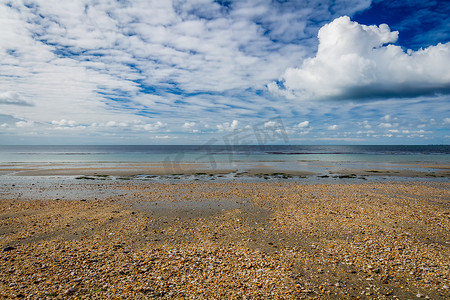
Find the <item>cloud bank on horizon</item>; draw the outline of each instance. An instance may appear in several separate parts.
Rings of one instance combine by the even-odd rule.
[[[43,0],[19,0],[0,2],[0,144],[33,143],[122,143],[150,144],[155,143],[203,143],[224,134],[247,128],[278,116],[282,118],[291,143],[398,143],[448,143],[450,138],[449,128],[450,70],[450,36],[447,21],[450,4],[439,0],[420,5],[421,14],[414,10],[402,17],[398,14],[390,18],[388,24],[377,19],[383,9],[392,10],[394,5],[388,1],[374,0],[251,1],[173,0],[140,1],[80,0],[69,1]],[[403,29],[409,35],[406,44],[400,44]],[[420,22],[426,26],[412,25]]]

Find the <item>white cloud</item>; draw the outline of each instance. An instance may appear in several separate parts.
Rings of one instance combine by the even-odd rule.
[[[340,17],[321,28],[318,35],[319,45],[316,56],[305,60],[300,68],[288,68],[282,77],[280,86],[273,82],[267,86],[270,91],[292,98],[303,99],[341,98],[348,99],[402,97],[410,97],[440,93],[450,93],[450,43],[440,44],[416,51],[409,50],[405,52],[401,47],[391,44],[397,41],[398,32],[392,32],[386,23],[379,26],[365,26],[351,21],[349,17]]]
[[[336,130],[338,127],[338,125],[334,124],[336,125],[331,125],[327,127],[329,131],[330,130]]]
[[[16,127],[21,128],[27,128],[32,127],[36,124],[34,122],[30,121],[19,121],[15,123],[16,125]]]
[[[166,126],[168,125],[159,121],[158,121],[155,123],[151,124],[135,125],[135,128],[144,129],[146,131],[157,131],[161,129]]]
[[[381,119],[387,122],[390,122],[392,119],[391,115],[386,115],[381,118]]]
[[[109,121],[104,125],[107,127],[113,127],[117,126],[117,122],[113,121]]]
[[[19,93],[11,91],[7,91],[9,92],[0,93],[0,104],[5,104],[21,106],[31,106],[33,105],[29,102],[24,100],[22,96]]]
[[[445,118],[443,121],[443,122],[445,125],[450,124],[450,118]]]
[[[267,128],[278,128],[282,127],[282,124],[280,122],[271,120],[272,121],[268,121],[264,123],[264,127]]]
[[[283,137],[286,141],[287,137],[286,134],[286,130],[281,120],[282,119],[278,120],[272,120],[265,122],[264,123],[264,128],[280,136],[284,136]],[[245,127],[249,129],[252,127],[248,125]]]
[[[77,123],[75,121],[62,119],[63,120],[57,121],[55,120],[51,122],[53,125],[62,126],[75,126]]]
[[[359,138],[349,138],[343,137],[341,138],[337,137],[335,138],[328,137],[324,138],[317,138],[317,140],[330,141],[341,141],[356,142],[365,141],[365,139]]]
[[[309,121],[304,121],[302,122],[301,122],[294,126],[295,128],[299,128],[299,129],[308,127],[309,125]]]
[[[359,135],[364,134],[367,136],[369,136],[375,133],[375,131],[371,130],[363,131],[359,130],[361,131],[357,131],[358,136]]]
[[[194,122],[185,122],[183,126],[182,127],[186,129],[190,129],[196,126],[196,123]]]
[[[393,124],[389,123],[381,123],[377,126],[380,128],[389,128],[393,127]]]
[[[216,125],[216,126],[220,133],[221,132],[229,132],[233,131],[237,129],[239,125],[239,121],[235,120],[234,119],[231,123],[227,122],[224,122],[226,123]]]

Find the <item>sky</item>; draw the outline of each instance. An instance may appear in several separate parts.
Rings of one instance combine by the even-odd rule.
[[[243,0],[237,1],[215,0],[0,0],[0,144],[192,144],[257,143],[309,145],[314,144],[450,144],[450,1],[314,0]],[[258,132],[273,133],[263,140],[258,139]]]

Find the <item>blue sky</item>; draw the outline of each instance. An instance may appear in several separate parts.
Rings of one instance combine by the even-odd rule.
[[[238,1],[188,0],[75,0],[71,1],[43,0],[0,1],[0,144],[185,144],[224,143],[233,134],[248,132],[259,126],[268,130],[283,131],[272,143],[309,144],[450,144],[450,3],[446,1],[313,0],[301,1],[242,0]]]

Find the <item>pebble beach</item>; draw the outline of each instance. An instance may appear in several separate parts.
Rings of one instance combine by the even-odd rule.
[[[278,180],[267,182],[159,182],[81,180],[47,186],[26,183],[2,185],[0,205],[0,297],[4,299],[22,298],[29,299],[306,299],[450,299],[450,256],[450,184],[446,182],[415,181],[354,183],[320,183],[308,184]],[[61,191],[65,198],[52,198],[41,190]]]

